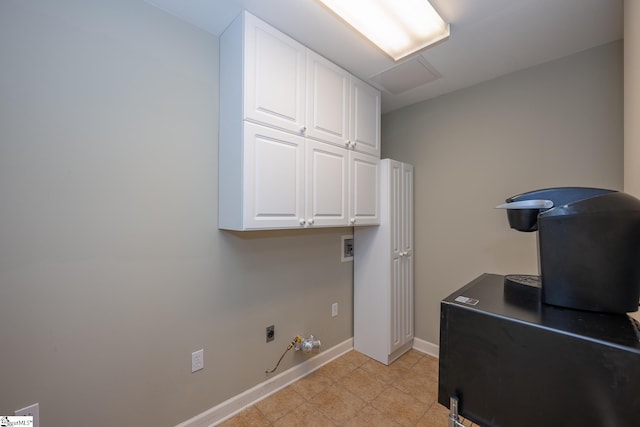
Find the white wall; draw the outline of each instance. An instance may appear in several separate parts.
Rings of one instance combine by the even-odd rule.
[[[623,189],[623,141],[622,42],[615,42],[503,77],[384,115],[382,123],[383,156],[415,164],[415,308],[417,337],[435,343],[439,342],[439,301],[482,273],[537,273],[536,233],[522,233],[509,229],[504,211],[493,209],[509,196],[535,189],[558,186],[589,186]]]
[[[624,80],[625,93],[624,104],[624,146],[625,156],[624,179],[624,188],[626,192],[640,198],[640,121],[638,117],[640,113],[640,2],[632,0],[625,0],[624,7]]]
[[[248,233],[217,231],[218,39],[138,0],[4,0],[0,2],[0,372],[0,414],[9,415],[16,409],[39,401],[42,426],[175,425],[265,380],[264,370],[272,367],[296,333],[315,333],[327,349],[352,337],[352,264],[340,262],[340,237],[352,229]],[[205,370],[191,374],[191,351],[205,350]],[[307,359],[292,352],[282,361],[281,371]],[[276,341],[266,345],[264,327],[276,325]],[[340,303],[340,317],[330,318],[332,302]]]

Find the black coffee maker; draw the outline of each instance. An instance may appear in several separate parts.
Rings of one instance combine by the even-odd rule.
[[[506,209],[510,227],[523,232],[538,231],[538,239],[541,297],[543,303],[576,309],[612,313],[623,313],[637,311],[640,297],[640,200],[621,192],[606,189],[570,187],[537,190],[510,197],[499,208]],[[522,276],[507,276],[506,281],[523,282]],[[529,277],[529,283],[538,279]]]

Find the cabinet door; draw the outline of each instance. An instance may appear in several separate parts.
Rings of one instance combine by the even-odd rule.
[[[311,51],[307,51],[307,98],[306,123],[307,127],[306,136],[343,147],[347,145],[348,135],[349,107],[349,88],[350,76],[346,71],[322,57]]]
[[[402,297],[400,317],[402,324],[401,328],[402,340],[402,344],[406,344],[412,340],[414,336],[414,332],[413,328],[414,322],[414,291],[413,268],[413,255],[410,253],[402,257],[401,288],[401,299]]]
[[[413,327],[414,323],[414,268],[413,245],[413,166],[408,164],[402,164],[401,207],[400,225],[402,253],[402,271],[401,276],[402,286],[402,329],[403,343],[406,343],[413,339],[414,333]]]
[[[352,225],[376,225],[380,223],[379,206],[379,164],[380,160],[376,157],[352,151],[349,151],[350,155],[349,216],[349,223]]]
[[[389,349],[388,353],[391,354],[400,348],[404,343],[404,335],[403,330],[404,324],[403,313],[403,296],[404,292],[402,279],[403,261],[401,256],[392,258],[390,287],[390,298],[389,302],[390,306],[389,317],[390,324]]]
[[[380,128],[381,106],[381,96],[379,91],[371,86],[351,75],[351,106],[350,129],[349,139],[351,147],[358,151],[380,157]]]
[[[403,235],[402,230],[403,206],[402,199],[402,163],[392,160],[388,160],[388,175],[384,178],[388,180],[387,187],[388,185],[388,200],[384,202],[389,204],[384,206],[388,211],[388,216],[390,235],[390,242],[391,258],[399,258],[404,249],[402,238]]]
[[[245,75],[244,108],[245,118],[254,121],[297,133],[300,133],[304,125],[306,48],[302,45],[269,25],[245,12]]]
[[[413,251],[413,166],[394,161],[389,161],[389,195],[389,219],[392,267],[390,307],[391,333],[389,345],[391,353],[412,340],[414,333],[413,325],[414,321]]]
[[[412,165],[403,163],[402,165],[401,174],[402,184],[401,189],[402,193],[400,201],[402,205],[401,230],[402,235],[401,239],[402,245],[402,251],[412,254],[413,252],[413,172],[414,170]]]
[[[388,176],[384,177],[387,179],[388,193],[385,209],[388,209],[388,221],[390,244],[391,271],[390,286],[390,325],[391,325],[389,341],[390,348],[389,353],[392,353],[404,344],[404,334],[403,330],[404,326],[404,285],[403,280],[404,266],[402,236],[402,204],[401,200],[402,196],[402,163],[390,160],[388,167]]]
[[[270,128],[250,123],[244,123],[244,173],[243,200],[244,228],[249,229],[284,228],[300,227],[300,220],[304,218],[304,138]]]
[[[349,153],[346,149],[313,140],[306,139],[306,175],[307,179],[306,186],[306,220],[308,226],[348,226],[348,177]]]

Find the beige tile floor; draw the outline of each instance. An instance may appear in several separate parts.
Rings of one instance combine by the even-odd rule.
[[[437,403],[438,359],[411,349],[388,367],[356,351],[351,351],[280,391],[258,402],[220,425],[224,427],[235,426],[271,426],[275,427],[296,426],[388,426],[447,427],[448,409]],[[465,421],[464,426],[476,426],[469,421]]]

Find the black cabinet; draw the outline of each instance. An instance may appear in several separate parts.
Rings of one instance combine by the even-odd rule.
[[[640,425],[640,334],[637,321],[624,314],[605,314],[557,307],[540,303],[539,293],[533,288],[504,285],[504,276],[484,274],[442,301],[441,306],[439,386],[438,402],[448,407],[452,396],[459,398],[459,414],[485,427],[531,427],[568,425],[620,427]]]

